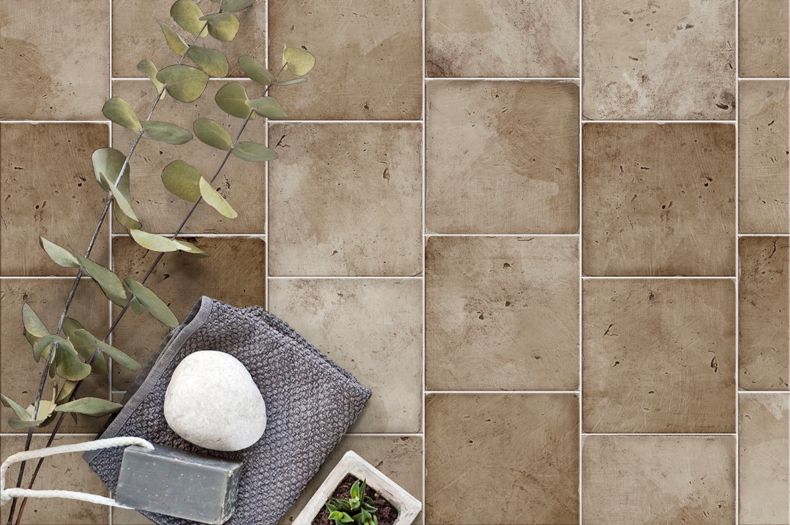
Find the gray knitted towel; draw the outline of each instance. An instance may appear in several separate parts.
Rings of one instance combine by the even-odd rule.
[[[185,322],[171,333],[148,371],[140,374],[129,393],[124,407],[111,422],[100,437],[129,436],[142,437],[154,443],[244,462],[235,513],[228,523],[235,525],[274,525],[290,507],[360,413],[370,396],[370,391],[347,372],[329,360],[282,321],[258,307],[238,308],[204,297],[197,304]],[[218,350],[231,354],[246,366],[263,395],[267,410],[267,426],[263,438],[249,449],[229,453],[209,451],[193,445],[178,437],[168,426],[162,413],[166,389],[175,367],[188,354],[201,350]],[[85,459],[111,491],[116,487],[123,450],[109,449],[85,454]],[[148,512],[144,515],[159,525],[182,525],[191,522]]]

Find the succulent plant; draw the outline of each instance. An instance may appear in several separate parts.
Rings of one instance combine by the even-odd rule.
[[[378,521],[376,515],[378,509],[373,504],[373,499],[366,495],[366,481],[356,480],[349,489],[349,498],[339,498],[333,497],[326,504],[326,508],[329,513],[329,520],[336,525],[350,524],[361,525],[378,525]]]

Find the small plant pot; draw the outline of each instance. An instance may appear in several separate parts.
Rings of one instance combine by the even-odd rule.
[[[296,518],[292,525],[310,525],[345,478],[350,475],[360,480],[364,480],[368,486],[383,497],[399,512],[394,525],[411,525],[422,508],[422,503],[353,451],[348,451],[329,474]]]

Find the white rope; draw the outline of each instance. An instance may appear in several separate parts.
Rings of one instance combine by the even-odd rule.
[[[6,474],[11,465],[18,463],[65,453],[81,452],[136,445],[153,451],[154,446],[149,442],[141,438],[133,437],[117,437],[73,444],[61,445],[42,449],[19,452],[8,457],[0,466],[0,505],[14,498],[56,498],[76,500],[103,505],[124,508],[130,508],[119,504],[112,498],[81,492],[62,490],[35,490],[19,488],[5,488],[5,480]]]

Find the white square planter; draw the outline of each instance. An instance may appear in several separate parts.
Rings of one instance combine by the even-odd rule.
[[[292,525],[310,525],[327,501],[331,497],[338,486],[347,475],[351,475],[361,480],[365,480],[368,486],[380,494],[392,504],[398,511],[398,516],[394,525],[410,525],[419,513],[422,507],[421,502],[411,495],[389,478],[354,452],[348,451],[330,473],[294,521]]]

